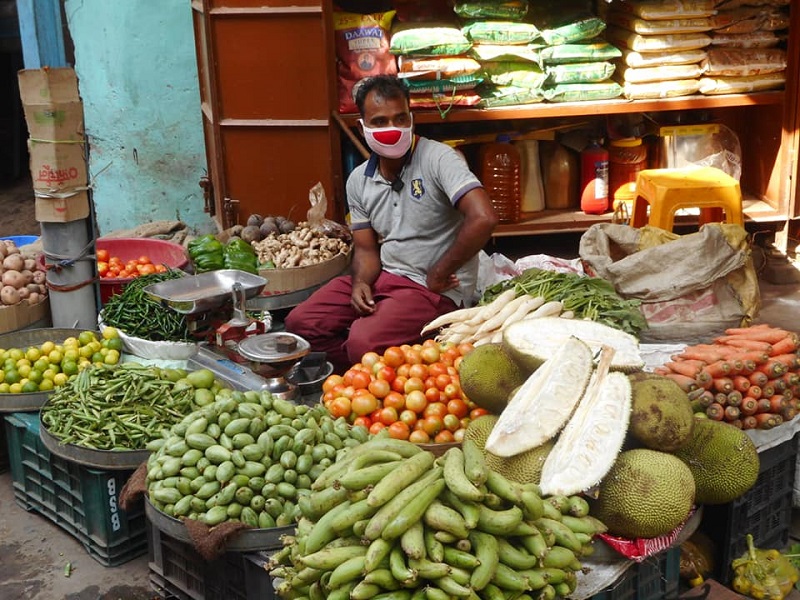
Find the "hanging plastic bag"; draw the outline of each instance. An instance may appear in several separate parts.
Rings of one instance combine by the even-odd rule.
[[[307,212],[307,219],[308,225],[311,229],[322,233],[326,236],[351,241],[352,237],[349,229],[345,226],[326,218],[327,206],[327,200],[324,188],[321,182],[317,182],[309,191],[309,199],[310,207]]]

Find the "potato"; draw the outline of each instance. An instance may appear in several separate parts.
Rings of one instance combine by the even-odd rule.
[[[38,270],[33,272],[33,282],[37,284],[44,284],[46,280],[46,272],[44,271]]]
[[[17,290],[20,300],[24,300],[28,298],[29,297],[31,292],[30,291],[27,287],[23,287]]]
[[[24,285],[26,285],[33,282],[33,272],[29,270],[25,269],[24,269],[19,273],[23,276]]]
[[[19,303],[21,299],[18,290],[12,286],[5,285],[0,290],[0,302],[5,305],[15,305]]]
[[[3,268],[7,270],[11,270],[19,272],[24,268],[24,258],[18,253],[13,253],[6,256],[3,260]]]
[[[23,268],[30,271],[35,271],[37,266],[36,264],[36,260],[34,258],[30,257],[24,257],[24,266]]]
[[[5,286],[10,286],[16,289],[18,289],[25,286],[27,282],[26,282],[24,277],[20,271],[9,269],[4,272],[2,276],[2,284]]]
[[[39,293],[35,292],[31,292],[29,296],[28,295],[28,300],[29,304],[33,305],[37,304],[43,300],[43,298]]]

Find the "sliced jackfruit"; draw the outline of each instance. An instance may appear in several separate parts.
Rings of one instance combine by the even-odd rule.
[[[608,370],[614,350],[607,347],[603,351],[599,365],[576,409],[544,463],[540,484],[543,495],[570,495],[587,490],[597,484],[608,473],[622,448],[629,422],[631,410],[631,385],[627,376],[618,372],[609,374]]]
[[[586,344],[573,337],[568,337],[559,346],[548,360],[528,378],[512,396],[486,441],[486,450],[498,456],[513,456],[542,444],[556,435],[566,423],[582,395],[593,369],[592,352]]]
[[[603,345],[614,348],[615,354],[611,364],[611,370],[630,372],[641,370],[645,364],[640,354],[638,341],[634,336],[614,328],[588,320],[565,319],[558,317],[543,317],[535,319],[524,320],[511,324],[503,330],[503,344],[509,351],[514,359],[525,368],[532,370],[538,368],[556,349],[568,337],[573,336],[584,342],[597,354]]]

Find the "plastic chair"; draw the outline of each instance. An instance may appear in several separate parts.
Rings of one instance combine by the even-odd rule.
[[[700,208],[700,224],[723,221],[722,212],[726,223],[743,225],[741,189],[738,181],[721,170],[713,167],[688,167],[683,168],[648,169],[640,171],[637,176],[636,187],[636,196],[633,202],[629,224],[634,227],[641,227],[646,224],[670,231],[673,229],[675,212],[682,208]],[[646,212],[650,205],[649,220]]]

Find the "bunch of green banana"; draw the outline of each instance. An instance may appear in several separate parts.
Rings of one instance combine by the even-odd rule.
[[[311,483],[335,461],[337,454],[368,439],[368,431],[362,427],[351,427],[344,418],[334,420],[325,408],[293,404],[264,392],[242,392],[225,389],[219,391],[214,401],[187,416],[159,439],[150,443],[147,476],[149,498],[156,508],[170,516],[197,519],[211,526],[227,521],[241,521],[255,528],[269,528],[293,524],[300,516],[297,500],[311,493]]]
[[[297,501],[302,514],[295,535],[284,538],[285,546],[272,557],[272,576],[282,579],[277,591],[284,599],[366,600],[370,598],[393,600],[467,598],[541,600],[567,595],[575,590],[581,557],[591,553],[592,537],[606,527],[588,514],[589,506],[580,496],[542,498],[537,486],[516,484],[488,468],[478,447],[470,440],[438,457],[406,441],[377,437],[348,451],[314,481],[311,494]]]

